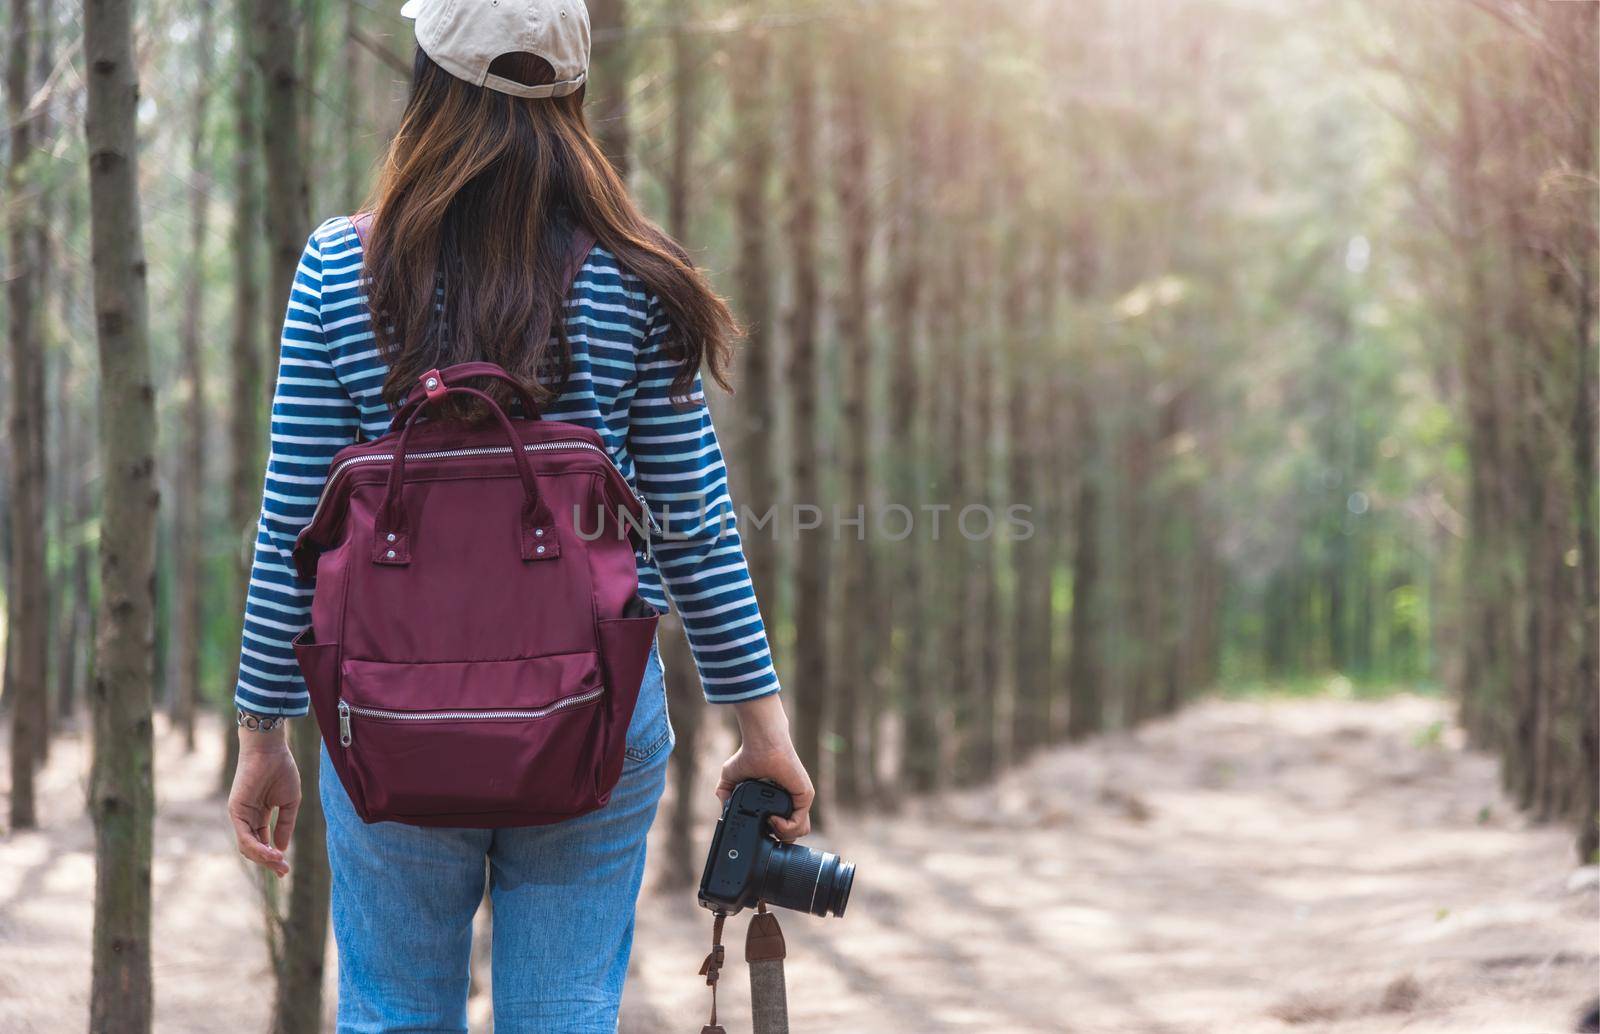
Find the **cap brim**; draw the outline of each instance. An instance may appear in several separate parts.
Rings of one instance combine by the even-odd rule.
[[[414,19],[418,17],[426,0],[406,0],[400,11],[400,16],[409,19]]]

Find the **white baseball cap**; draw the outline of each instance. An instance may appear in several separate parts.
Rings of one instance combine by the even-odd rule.
[[[414,20],[417,43],[429,57],[449,73],[473,84],[520,97],[540,98],[565,96],[577,90],[586,80],[590,54],[590,20],[584,0],[407,0],[400,14]],[[530,85],[488,73],[494,59],[510,53],[528,53],[543,59],[551,65],[557,81],[548,84]]]

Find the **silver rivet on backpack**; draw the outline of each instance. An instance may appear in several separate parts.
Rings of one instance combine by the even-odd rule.
[[[536,548],[536,554],[544,554],[547,548],[541,545]]]
[[[437,378],[429,377],[425,383],[425,387],[430,390],[434,389],[438,387],[438,382]]]
[[[391,559],[396,557],[396,550],[388,550],[386,556]]]
[[[395,533],[387,533],[386,540],[391,543],[395,541],[397,537]]]
[[[536,537],[543,537],[545,533],[544,529],[540,528],[535,529],[535,533]]]

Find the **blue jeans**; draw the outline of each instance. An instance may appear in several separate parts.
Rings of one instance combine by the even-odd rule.
[[[491,830],[424,828],[389,822],[366,824],[360,819],[331,764],[324,757],[320,781],[332,875],[332,916],[339,958],[338,1031],[343,1034],[406,1032],[466,1032],[472,920],[488,885],[493,916],[492,983],[495,1029],[500,1034],[614,1034],[632,940],[635,907],[644,867],[647,834],[664,787],[667,761],[673,742],[659,657],[653,649],[628,733],[625,766],[608,805],[594,812],[555,825]]]

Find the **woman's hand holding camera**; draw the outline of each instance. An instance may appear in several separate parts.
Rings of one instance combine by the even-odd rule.
[[[734,704],[741,735],[741,746],[723,765],[716,794],[725,803],[739,782],[750,779],[769,779],[784,788],[793,797],[794,809],[792,816],[786,819],[773,815],[770,820],[771,830],[783,841],[793,841],[810,833],[809,811],[815,795],[811,780],[797,754],[790,737],[788,720],[778,694],[771,694],[763,697]]]

